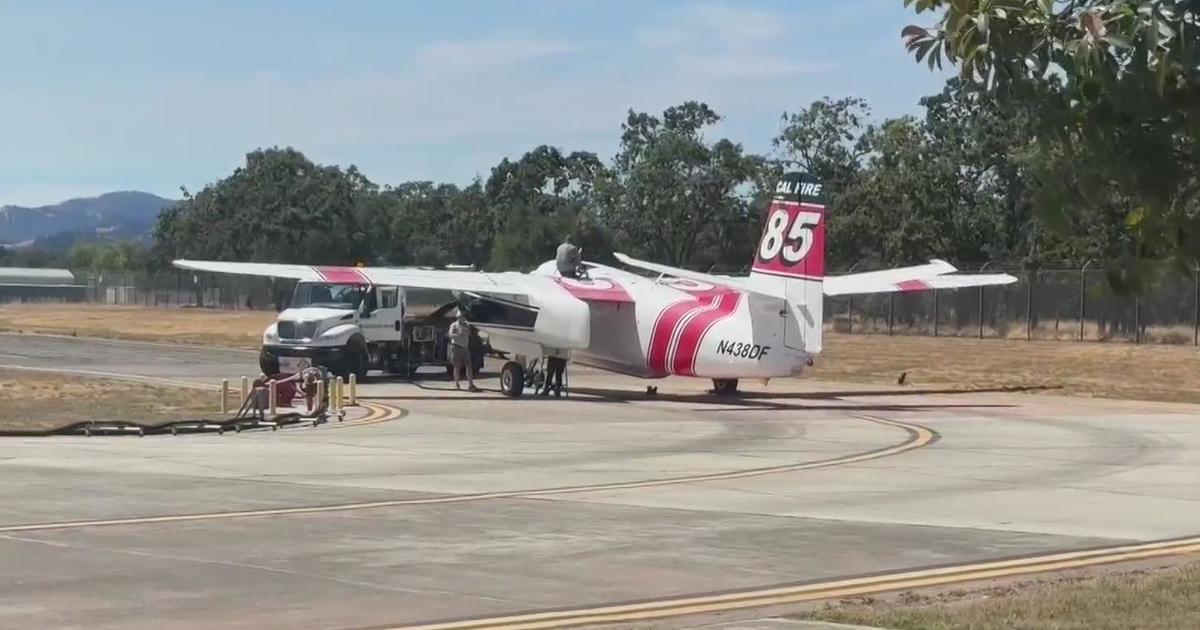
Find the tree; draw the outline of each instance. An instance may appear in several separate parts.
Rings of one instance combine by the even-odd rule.
[[[746,154],[741,145],[724,138],[708,145],[703,135],[704,130],[720,120],[720,116],[705,104],[693,101],[665,110],[661,117],[631,111],[622,127],[621,148],[614,161],[613,177],[601,185],[604,208],[603,220],[613,228],[618,239],[634,254],[650,256],[673,265],[742,265],[749,261],[754,242],[742,242],[749,223],[758,228],[758,214],[750,204],[757,191],[753,188],[764,165],[762,157]]]
[[[1200,262],[1200,60],[1200,6],[1189,0],[904,0],[918,12],[942,11],[935,27],[907,26],[902,32],[909,50],[933,67],[945,59],[958,66],[963,82],[979,92],[1006,102],[1021,102],[1036,112],[1036,132],[1044,153],[1034,173],[1037,190],[1035,202],[1043,225],[1062,235],[1098,204],[1124,203],[1120,228],[1130,236],[1125,249],[1110,268],[1112,282],[1120,288],[1136,289],[1145,275],[1146,262],[1166,260],[1188,270]]]
[[[557,148],[542,145],[528,152],[515,162],[505,159],[494,168],[484,188],[484,197],[491,219],[491,229],[495,236],[490,263],[497,268],[530,268],[552,257],[556,246],[568,235],[583,249],[589,259],[603,261],[610,256],[609,237],[597,219],[597,183],[611,181],[612,175],[595,154],[584,152],[565,154]]]
[[[344,171],[337,167],[316,165],[294,149],[273,149],[249,152],[244,167],[239,168],[229,177],[206,187],[194,196],[184,191],[184,200],[163,212],[155,229],[159,263],[172,257],[328,264],[348,264],[371,257],[370,242],[362,227],[373,207],[369,204],[378,189],[353,166]]]
[[[862,142],[862,135],[869,121],[870,109],[866,101],[859,98],[843,98],[836,100],[826,97],[795,113],[785,113],[782,118],[785,128],[773,141],[773,145],[784,152],[787,159],[820,179],[825,187],[827,196],[835,195],[850,182],[859,169],[867,151]]]

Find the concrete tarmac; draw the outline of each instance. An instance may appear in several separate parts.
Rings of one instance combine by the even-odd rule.
[[[668,378],[655,399],[646,399],[639,380],[574,369],[572,398],[505,400],[492,390],[476,396],[458,392],[443,377],[416,384],[384,380],[363,386],[361,395],[408,412],[394,421],[339,429],[322,427],[216,436],[6,438],[0,458],[0,627],[386,627],[746,589],[1200,534],[1200,407],[1021,394],[922,392],[921,387],[871,388],[795,380],[743,385],[748,395],[736,401],[709,398],[701,381]],[[0,366],[59,367],[204,382],[256,373],[254,353],[0,335]],[[689,625],[716,621],[685,619],[658,624]]]

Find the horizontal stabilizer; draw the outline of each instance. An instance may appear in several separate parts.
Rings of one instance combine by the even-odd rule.
[[[947,262],[933,259],[929,264],[918,266],[826,277],[824,287],[825,294],[830,296],[877,293],[922,291],[938,289],[953,289],[982,286],[1005,285],[1016,282],[1017,278],[1008,274],[961,274],[949,275],[958,270]]]

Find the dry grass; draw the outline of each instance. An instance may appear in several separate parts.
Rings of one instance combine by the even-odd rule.
[[[29,304],[0,305],[0,331],[14,331],[145,341],[258,348],[264,330],[276,317],[273,311],[237,311],[185,308],[159,308],[66,304],[47,305]]]
[[[983,337],[988,339],[997,338],[1016,340],[1043,340],[1076,341],[1080,340],[1080,322],[1076,319],[1045,319],[1028,330],[1024,321],[1015,320],[1003,328],[984,326]],[[1146,344],[1188,345],[1194,344],[1196,331],[1189,325],[1148,325],[1143,328],[1141,343]],[[1137,334],[1132,330],[1117,331],[1112,327],[1102,328],[1099,322],[1085,319],[1083,327],[1083,340],[1117,343],[1135,343]],[[960,328],[943,321],[938,331],[938,336],[951,337],[979,338],[979,329],[976,324],[968,324]],[[886,335],[888,331],[886,321],[875,318],[861,319],[855,318],[852,332]],[[892,331],[895,336],[932,336],[934,331],[932,323],[927,321],[914,325],[896,324]],[[848,327],[846,318],[834,316],[826,324],[825,331],[846,332]]]
[[[899,374],[907,371],[906,384],[925,387],[932,385],[959,388],[1016,387],[1055,387],[1054,393],[1142,400],[1200,403],[1200,351],[1190,346],[1144,345],[1041,341],[1011,341],[995,339],[935,338],[926,337],[826,334],[824,351],[809,374],[823,380],[896,384]]]
[[[809,374],[819,379],[893,385],[901,372],[907,372],[907,385],[967,388],[994,387],[1054,387],[1058,393],[1117,398],[1200,403],[1200,351],[1191,346],[1139,345],[1124,343],[1069,342],[846,334],[826,333],[826,349]],[[0,305],[0,329],[124,339],[257,348],[262,330],[276,317],[274,312],[80,305]]]
[[[122,420],[152,424],[181,419],[218,416],[219,399],[216,392],[166,387],[123,381],[0,369],[0,430],[46,430],[85,420]]]
[[[1200,562],[1148,571],[1139,570],[1088,577],[1052,578],[966,592],[958,591],[930,596],[906,593],[891,601],[860,600],[829,604],[823,609],[801,614],[797,618],[874,626],[899,630],[946,630],[964,628],[975,630],[1115,630],[1200,628]]]

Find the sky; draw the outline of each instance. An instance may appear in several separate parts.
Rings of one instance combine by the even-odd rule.
[[[379,185],[426,179],[466,184],[499,162],[541,144],[595,152],[607,160],[616,152],[621,123],[629,109],[656,113],[687,100],[703,100],[725,118],[707,137],[729,137],[755,152],[768,152],[784,111],[796,111],[822,96],[866,98],[878,119],[919,112],[918,98],[939,91],[945,77],[915,62],[904,50],[899,34],[905,24],[929,22],[895,0],[800,0],[704,2],[611,0],[277,1],[46,2],[0,0],[0,204],[39,205],[116,190],[142,190],[178,199],[181,185],[193,192],[228,175],[257,147],[292,146],[321,164],[355,165]]]

